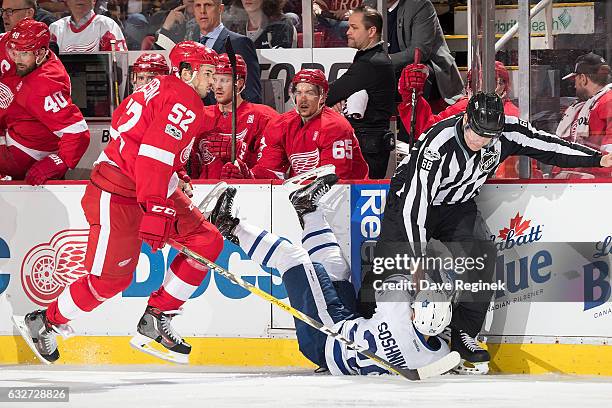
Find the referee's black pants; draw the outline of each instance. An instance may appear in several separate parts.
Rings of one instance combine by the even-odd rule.
[[[482,267],[467,268],[461,273],[456,273],[455,279],[465,282],[492,282],[494,274],[496,257],[496,248],[486,225],[478,210],[474,199],[464,203],[431,207],[426,221],[427,241],[434,239],[441,241],[456,261],[460,258],[482,259]],[[454,307],[450,327],[467,332],[470,336],[475,337],[481,330],[492,295],[494,291],[482,290],[472,292],[463,290],[459,293],[458,302]],[[402,213],[386,206],[381,234],[375,250],[375,256],[392,257],[399,253],[406,253],[413,257],[410,244],[407,242]],[[370,317],[375,308],[373,282],[377,279],[382,279],[386,277],[368,272],[363,279],[361,292],[359,310],[362,315]],[[388,275],[398,272],[391,270],[384,273]],[[436,271],[426,271],[432,275]],[[438,254],[428,254],[428,256],[435,256]]]

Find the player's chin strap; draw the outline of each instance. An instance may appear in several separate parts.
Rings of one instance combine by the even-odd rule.
[[[36,57],[35,62],[37,66],[40,66],[46,59],[49,53],[49,49],[45,49],[45,52],[40,61],[39,62],[38,57]]]

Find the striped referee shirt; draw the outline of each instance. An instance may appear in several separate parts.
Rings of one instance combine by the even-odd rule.
[[[469,149],[464,139],[463,124],[463,113],[449,118],[436,124],[425,133],[416,148],[399,165],[391,181],[387,207],[402,212],[405,230],[408,241],[420,246],[414,248],[416,254],[423,254],[427,235],[425,224],[431,206],[449,205],[466,202],[478,195],[480,189],[487,179],[507,157],[514,155],[525,155],[547,164],[563,167],[600,167],[601,154],[597,151],[581,145],[565,141],[547,132],[536,130],[528,123],[512,116],[506,116],[504,129],[500,138],[476,152]]]

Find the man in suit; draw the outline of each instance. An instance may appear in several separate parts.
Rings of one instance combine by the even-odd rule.
[[[389,53],[398,79],[402,70],[406,65],[414,63],[414,50],[417,46],[422,52],[422,62],[430,67],[434,75],[428,76],[433,82],[425,87],[424,94],[427,100],[443,98],[449,105],[455,102],[453,98],[462,94],[463,86],[455,61],[448,47],[433,5],[430,0],[387,0],[388,14],[387,13],[388,29]]]
[[[185,40],[190,40],[199,42],[221,54],[226,52],[225,45],[228,37],[236,53],[242,56],[247,65],[247,81],[245,89],[241,94],[244,100],[254,103],[262,103],[262,91],[260,79],[260,67],[253,42],[245,36],[228,30],[221,21],[221,16],[224,10],[224,6],[221,0],[195,0],[193,6],[194,18],[197,25],[187,25],[185,38],[176,38],[176,35],[162,27],[158,35],[156,46],[162,49],[171,49],[175,43]],[[205,105],[211,105],[216,103],[211,91],[205,99]]]

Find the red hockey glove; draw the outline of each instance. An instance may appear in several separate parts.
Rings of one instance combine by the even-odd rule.
[[[220,160],[224,163],[231,162],[231,147],[232,141],[230,136],[218,134],[213,134],[205,138],[205,145],[208,152]],[[240,153],[241,144],[242,144],[240,140],[236,140],[236,154]]]
[[[398,85],[398,90],[404,101],[409,100],[412,94],[412,89],[416,90],[418,96],[423,93],[424,87],[429,74],[429,70],[427,66],[423,64],[409,64],[402,71]]]
[[[33,164],[28,171],[25,177],[26,182],[32,185],[39,185],[43,184],[50,179],[58,179],[63,177],[69,168],[57,154],[52,154]]]
[[[173,200],[165,200],[155,197],[147,199],[145,203],[140,205],[145,209],[145,213],[142,218],[139,229],[139,239],[150,245],[153,253],[164,247],[172,230],[176,215],[176,210],[173,208],[174,204]]]
[[[240,159],[236,159],[234,163],[229,162],[224,165],[221,171],[221,179],[253,179],[254,177],[252,173],[246,164]]]

